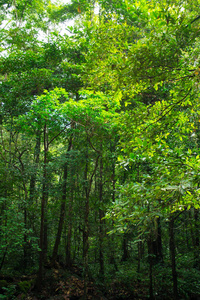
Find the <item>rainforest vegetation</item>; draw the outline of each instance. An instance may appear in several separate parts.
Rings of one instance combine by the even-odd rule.
[[[160,299],[200,299],[200,104],[200,0],[75,0],[60,2],[45,0],[0,0],[0,299]]]

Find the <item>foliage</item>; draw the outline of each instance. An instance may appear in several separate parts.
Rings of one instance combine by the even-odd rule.
[[[74,0],[66,4],[57,4],[50,1],[0,1],[0,38],[1,42],[0,72],[0,273],[13,275],[30,274],[39,268],[36,284],[39,291],[47,269],[63,264],[69,269],[78,263],[83,281],[72,279],[72,283],[81,284],[80,295],[86,298],[90,276],[116,298],[118,293],[126,298],[135,295],[169,299],[187,298],[199,295],[199,225],[199,170],[200,166],[199,141],[200,130],[199,123],[200,108],[199,103],[199,24],[200,18],[199,1],[178,1],[174,0],[158,1],[101,0],[97,1]],[[15,297],[16,286],[5,286],[4,299]],[[17,287],[25,294],[30,287],[30,281],[21,281]],[[61,34],[60,27],[67,27],[66,20],[74,19],[74,25],[66,29],[71,35]],[[70,289],[69,284],[61,280],[58,289],[67,296],[65,285]],[[111,287],[110,291],[106,285],[106,281]]]

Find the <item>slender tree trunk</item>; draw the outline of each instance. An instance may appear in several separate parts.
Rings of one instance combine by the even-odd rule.
[[[84,269],[84,300],[87,300],[87,291],[88,273],[88,258],[89,242],[88,237],[89,239],[89,196],[88,177],[88,151],[87,149],[86,157],[86,161],[84,179],[85,177],[85,197],[86,195],[85,204],[85,213],[84,220],[83,239],[83,251]]]
[[[88,280],[88,260],[89,240],[89,216],[90,208],[89,201],[92,184],[94,175],[95,175],[98,165],[99,155],[97,156],[95,164],[92,175],[91,175],[89,180],[88,175],[88,152],[87,150],[86,156],[85,175],[84,174],[85,180],[85,214],[84,221],[83,240],[83,250],[84,270],[84,299],[87,300]]]
[[[88,286],[87,288],[88,280],[88,259],[89,241],[89,199],[88,194],[86,198],[85,209],[85,220],[83,236],[83,248],[84,266],[84,299],[86,300],[87,298]]]
[[[66,201],[66,193],[67,169],[67,163],[64,168],[63,182],[62,193],[62,201],[60,209],[60,214],[59,221],[56,238],[53,250],[52,259],[51,258],[51,263],[52,267],[55,263],[57,258],[58,253],[58,249],[60,242],[62,231],[63,226],[64,222],[65,215]]]
[[[28,196],[27,198],[27,193],[25,190],[25,197],[24,212],[24,227],[25,231],[24,236],[24,241],[23,250],[24,254],[23,252],[24,256],[23,260],[24,266],[24,271],[27,267],[28,254],[27,251],[27,202]]]
[[[152,234],[150,232],[149,239],[147,242],[148,246],[148,253],[149,269],[149,295],[151,300],[155,299],[154,298],[153,285],[153,269],[154,259],[153,242]]]
[[[137,243],[138,247],[138,259],[137,272],[140,273],[140,265],[143,253],[142,250],[143,252],[143,246],[142,241],[140,241]]]
[[[115,202],[115,198],[116,182],[116,169],[116,160],[117,159],[113,158],[112,165],[112,199],[113,203]],[[111,244],[110,259],[110,263],[114,265],[116,272],[118,269],[118,268],[115,257],[115,251],[113,246],[112,246],[114,243],[114,235],[111,235]],[[114,153],[116,148],[114,142],[114,145],[111,145],[110,150],[112,154],[112,152]],[[112,219],[112,225],[114,228],[114,222]]]
[[[34,165],[34,169],[30,179],[29,195],[29,199],[31,205],[34,202],[35,194],[36,179],[37,175],[37,169],[39,161],[40,153],[41,139],[40,132],[38,132],[37,135],[36,139],[36,143],[34,153],[34,158],[35,162]],[[31,220],[35,219],[34,215],[31,215]]]
[[[100,276],[102,279],[103,281],[104,277],[104,263],[103,246],[103,242],[104,232],[103,228],[104,226],[104,222],[103,218],[104,216],[104,212],[101,207],[103,200],[103,160],[101,155],[100,162],[100,175],[99,192],[99,253],[100,271]]]
[[[7,234],[6,232],[5,238],[5,242],[4,242],[6,245],[5,250],[3,250],[4,252],[3,251],[3,255],[0,265],[0,272],[4,264],[5,260],[8,250],[8,245]],[[4,209],[6,212],[7,207],[7,203],[6,202],[8,201],[4,201],[3,204],[2,208],[2,212],[1,217],[3,214]],[[6,200],[7,198],[7,191],[8,193],[7,188],[5,189],[3,189],[3,195],[2,195]],[[7,227],[7,216],[5,216],[5,224],[3,224],[2,219],[0,219],[2,223],[1,225],[4,225],[6,229]],[[5,183],[8,183],[7,178],[5,178]],[[0,241],[1,243],[1,239]],[[6,231],[7,233],[7,230]]]
[[[185,212],[184,224],[184,228],[185,238],[187,246],[187,250],[190,251],[191,249],[189,241],[190,237],[189,238],[188,225],[188,212]]]
[[[157,259],[159,262],[163,262],[163,254],[162,239],[162,235],[161,222],[160,217],[158,217],[157,222],[157,236],[156,240],[157,246]]]
[[[73,191],[71,186],[71,195],[69,199],[69,203],[68,216],[68,228],[67,235],[66,252],[66,266],[70,268],[72,264],[71,251],[71,245],[72,229],[72,212],[73,196]]]
[[[177,278],[176,263],[175,248],[174,231],[174,217],[172,216],[170,217],[169,226],[169,245],[171,261],[172,272],[173,284],[173,298],[174,300],[178,300],[178,283]]]
[[[60,242],[63,226],[64,222],[66,205],[67,191],[67,185],[68,167],[68,162],[66,162],[64,166],[63,184],[62,189],[62,199],[60,211],[60,216],[59,220],[58,229],[54,246],[52,257],[51,264],[54,265],[57,258],[58,250],[58,249]],[[67,152],[67,154],[69,153],[72,147],[72,138],[71,136]]]
[[[29,202],[30,208],[34,203],[35,201],[38,206],[36,192],[36,185],[37,173],[40,156],[41,138],[41,134],[42,133],[38,132],[36,138],[36,143],[34,151],[34,162],[33,171],[31,175],[29,189]],[[34,233],[38,236],[38,233],[35,227],[36,214],[34,210],[32,208],[28,213],[28,224],[29,228],[32,228]]]
[[[128,249],[128,241],[126,233],[124,233],[123,237],[122,248],[123,252],[122,261],[127,261],[129,256]]]
[[[6,246],[6,250],[5,248],[2,259],[0,265],[0,272],[2,268],[3,267],[6,256],[8,248],[8,246]]]
[[[154,300],[153,285],[153,262],[152,258],[150,258],[149,265],[149,280],[150,278],[149,287],[149,291],[150,299],[153,300]]]
[[[160,217],[156,219],[157,225],[155,229],[155,237],[152,241],[152,249],[153,259],[154,263],[164,262],[163,261],[162,244],[161,229],[161,228]]]
[[[17,170],[20,170],[22,178],[22,181],[24,193],[23,214],[24,212],[24,239],[23,252],[24,256],[23,259],[23,265],[24,271],[27,267],[28,256],[27,249],[27,230],[28,226],[27,225],[27,208],[28,196],[28,192],[27,190],[25,178],[26,178],[25,174],[25,170],[24,165],[22,159],[23,151],[21,154],[20,152],[18,159],[20,163],[21,167],[21,170],[20,168]]]
[[[66,266],[70,268],[72,264],[72,257],[71,248],[72,230],[72,225],[73,207],[74,189],[74,179],[75,171],[74,167],[75,167],[71,156],[70,173],[70,193],[68,211],[68,225],[67,236],[66,251]]]
[[[43,186],[42,190],[41,209],[41,215],[40,234],[40,241],[39,248],[40,246],[39,263],[39,269],[37,278],[36,283],[36,288],[39,290],[42,284],[43,278],[43,266],[45,257],[44,246],[44,225],[46,209],[48,193],[47,188],[47,161],[48,145],[47,132],[47,128],[45,124],[44,129],[44,156],[43,175]]]
[[[44,219],[44,231],[43,244],[44,256],[43,261],[44,259],[44,264],[47,264],[48,262],[47,256],[48,250],[48,221],[46,213],[45,212]],[[46,212],[47,204],[47,200],[46,200],[45,206],[45,210]],[[48,195],[47,193],[47,197],[46,199],[48,199]]]
[[[195,232],[193,224],[194,226],[194,217],[192,213],[192,209],[190,209],[188,213],[189,213],[189,225],[191,238],[192,242],[192,245],[194,248],[195,244]]]
[[[194,267],[198,269],[200,268],[200,264],[199,249],[200,244],[199,237],[199,211],[196,209],[194,209],[194,216],[195,226],[194,233],[195,231],[194,243],[195,241],[194,248],[194,257],[195,263]]]

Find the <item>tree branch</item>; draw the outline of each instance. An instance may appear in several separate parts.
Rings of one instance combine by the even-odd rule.
[[[175,103],[171,105],[168,105],[162,112],[162,113],[164,112],[166,113],[162,114],[162,116],[157,119],[152,123],[146,126],[144,129],[145,130],[150,126],[158,122],[164,118],[170,111],[172,111],[175,106],[179,104],[187,98],[187,97],[190,93],[192,89],[191,87],[188,92],[182,99]]]

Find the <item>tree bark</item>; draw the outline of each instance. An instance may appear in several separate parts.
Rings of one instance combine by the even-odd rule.
[[[65,250],[66,258],[66,266],[70,268],[72,264],[72,259],[71,248],[72,230],[72,223],[73,209],[73,205],[74,187],[74,176],[75,174],[74,165],[71,161],[70,170],[70,194],[68,208],[68,227],[67,234],[66,251]]]
[[[104,263],[103,246],[103,240],[104,232],[103,228],[104,226],[104,222],[103,218],[104,216],[104,212],[101,207],[103,200],[103,160],[101,155],[100,162],[100,174],[99,191],[99,255],[100,271],[99,269],[101,279],[103,280],[104,278]]]
[[[37,277],[36,282],[36,288],[39,290],[41,287],[43,280],[43,266],[45,257],[44,244],[44,225],[46,209],[48,193],[47,188],[47,159],[48,147],[47,128],[45,123],[44,130],[44,155],[43,174],[43,186],[42,190],[41,209],[41,214],[40,233],[40,241],[39,245],[40,249],[39,260],[39,268]]]
[[[85,180],[85,198],[86,196],[85,203],[85,212],[84,221],[83,240],[83,251],[84,271],[84,298],[85,300],[87,299],[88,281],[88,260],[89,240],[89,212],[90,210],[89,201],[91,189],[94,175],[95,175],[98,165],[99,155],[97,156],[95,164],[92,175],[88,179],[88,151],[86,154],[86,155],[85,176],[84,174]]]
[[[6,248],[3,254],[3,255],[0,265],[0,272],[2,268],[3,267],[6,255],[7,254],[8,246],[6,246]]]
[[[128,247],[128,243],[127,234],[125,233],[124,232],[122,245],[123,255],[121,260],[123,261],[127,261],[129,257]]]
[[[115,198],[116,182],[116,160],[115,156],[112,160],[112,199],[113,203],[115,202]],[[110,245],[111,243],[110,259],[109,257],[110,263],[114,265],[116,272],[118,269],[118,268],[115,257],[115,251],[113,247],[112,246],[114,243],[114,237],[112,234],[110,238],[111,240]],[[116,148],[116,140],[113,145],[110,146],[110,152],[113,153],[115,152]],[[114,228],[114,220],[112,220],[112,225]]]
[[[170,217],[169,226],[169,245],[171,261],[172,274],[173,282],[173,298],[174,300],[178,300],[178,283],[177,279],[176,262],[175,246],[174,233],[174,217],[172,216]]]
[[[31,176],[30,181],[29,192],[29,196],[30,204],[32,204],[35,196],[35,187],[36,183],[37,169],[39,161],[40,153],[41,139],[40,132],[38,132],[37,135],[36,139],[36,143],[34,153],[34,161],[35,159],[34,165],[34,169]],[[35,218],[34,217],[34,215],[30,215],[31,219]]]
[[[140,241],[137,243],[138,247],[138,259],[137,272],[140,273],[140,265],[143,254],[143,245],[142,241]]]
[[[194,209],[194,218],[195,226],[194,230],[195,234],[194,241],[194,262],[195,260],[194,266],[197,270],[198,269],[200,268],[200,264],[199,249],[200,244],[199,237],[199,211],[196,209]]]
[[[60,215],[58,227],[56,238],[53,251],[51,262],[51,265],[54,265],[57,258],[59,243],[60,245],[60,241],[63,227],[65,215],[66,206],[67,190],[67,186],[68,168],[68,162],[66,162],[64,166],[63,182],[62,189],[62,199],[60,211]],[[72,147],[72,138],[71,136],[69,143],[68,149],[67,152],[67,156],[70,151]]]
[[[71,251],[71,245],[72,229],[72,211],[73,195],[73,191],[71,191],[71,195],[69,201],[69,205],[68,224],[67,237],[66,250],[66,265],[69,269],[70,268],[72,264]]]
[[[156,242],[157,240],[157,258],[158,262],[163,262],[163,254],[162,239],[162,233],[161,222],[160,217],[158,217],[157,222],[157,237]]]
[[[149,269],[149,295],[151,300],[155,299],[154,298],[153,285],[153,270],[154,258],[153,241],[152,235],[150,232],[149,238],[147,242],[148,246],[148,253]]]
[[[85,197],[86,195],[85,204],[85,212],[84,221],[83,240],[83,252],[84,270],[84,300],[87,300],[87,291],[88,273],[88,258],[89,242],[88,237],[89,239],[89,201],[88,174],[88,152],[87,150],[86,156],[85,175],[84,173],[85,181]]]

